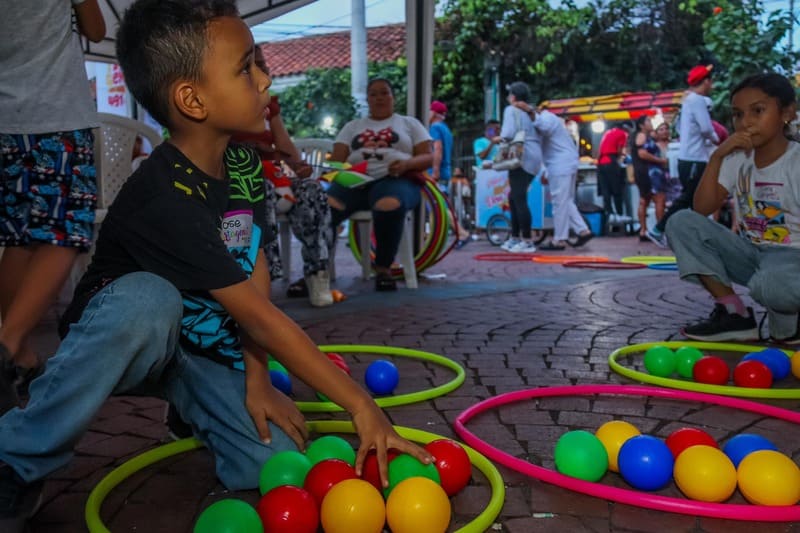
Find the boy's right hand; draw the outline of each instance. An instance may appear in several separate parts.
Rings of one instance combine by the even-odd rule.
[[[355,465],[357,475],[362,475],[364,461],[371,450],[375,450],[382,487],[388,487],[388,460],[387,453],[390,448],[403,453],[407,453],[416,458],[424,464],[430,464],[434,462],[434,457],[423,448],[410,442],[399,435],[381,409],[370,399],[362,408],[351,413],[353,423],[359,436],[360,442]]]
[[[247,379],[246,407],[255,425],[261,439],[264,443],[269,443],[271,439],[271,434],[268,424],[269,420],[279,427],[296,443],[299,450],[304,451],[309,436],[304,417],[297,407],[294,401],[273,387],[268,378],[264,381],[255,380],[249,375]]]

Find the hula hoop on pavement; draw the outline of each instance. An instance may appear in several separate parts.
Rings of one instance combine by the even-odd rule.
[[[498,252],[496,253],[487,253],[477,254],[473,257],[475,260],[484,261],[510,262],[525,261],[529,261],[538,256],[538,254],[530,253],[520,253]]]
[[[423,351],[389,346],[367,345],[319,345],[319,349],[324,352],[365,353],[380,355],[389,355],[419,360],[436,364],[452,370],[456,374],[454,378],[448,382],[430,389],[391,396],[386,396],[374,398],[376,404],[382,408],[394,407],[416,403],[442,396],[458,388],[465,381],[465,370],[460,364],[443,356]],[[297,401],[297,405],[301,412],[339,412],[343,410],[340,406],[330,401],[325,402]]]
[[[160,446],[132,458],[107,474],[94,488],[89,495],[85,508],[85,520],[90,533],[111,533],[100,518],[100,511],[103,501],[112,490],[126,479],[146,467],[173,456],[203,447],[202,443],[193,437]],[[477,451],[466,445],[462,445],[469,457],[471,462],[488,480],[492,493],[487,506],[475,519],[456,531],[459,533],[480,533],[491,528],[494,520],[499,514],[504,503],[505,493],[503,480],[496,467]],[[347,421],[307,421],[309,431],[324,433],[356,433],[352,423]],[[409,440],[424,444],[444,437],[428,432],[400,426],[393,426],[399,435]]]
[[[632,263],[625,263],[618,261],[595,262],[591,261],[568,261],[563,263],[563,266],[569,268],[597,269],[610,270],[630,270],[647,268],[647,265]]]
[[[606,385],[576,385],[523,390],[507,393],[484,400],[459,414],[455,422],[455,431],[468,444],[491,460],[529,476],[551,484],[591,496],[643,508],[682,514],[749,521],[780,522],[800,521],[800,506],[771,506],[709,503],[658,495],[646,492],[635,491],[582,480],[564,475],[552,470],[532,464],[509,454],[480,439],[466,428],[465,424],[475,416],[490,409],[515,402],[537,398],[605,394],[655,397],[706,403],[743,410],[793,423],[800,424],[800,413],[746,400],[698,393],[640,386]]]
[[[649,269],[665,271],[677,271],[678,267],[677,263],[668,263],[651,263],[646,265]]]
[[[647,265],[657,263],[675,263],[677,259],[673,256],[627,256],[629,257],[624,257],[619,261],[626,263],[636,263],[643,264]]]
[[[616,372],[630,379],[643,383],[656,385],[667,388],[746,398],[775,399],[800,399],[800,389],[753,388],[723,385],[704,384],[686,380],[661,377],[622,366],[617,360],[621,356],[645,351],[650,348],[658,345],[673,349],[687,346],[696,348],[700,350],[711,350],[747,353],[755,351],[762,347],[752,345],[688,341],[668,341],[636,344],[620,348],[612,352],[608,359],[609,366]],[[782,350],[789,358],[793,353],[788,350]]]
[[[531,259],[534,263],[557,264],[562,264],[568,262],[578,261],[596,263],[605,263],[610,261],[607,257],[601,256],[591,256],[569,255],[537,255]]]

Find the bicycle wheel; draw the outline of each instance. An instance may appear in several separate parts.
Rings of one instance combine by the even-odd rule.
[[[487,220],[486,229],[487,238],[492,245],[498,246],[502,244],[510,237],[511,229],[511,224],[509,218],[503,214],[495,214]]]

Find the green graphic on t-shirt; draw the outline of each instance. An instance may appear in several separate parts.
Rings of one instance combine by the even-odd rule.
[[[262,166],[254,151],[239,147],[229,147],[225,153],[225,162],[231,182],[230,189],[230,200],[244,200],[251,203],[255,203],[264,199],[263,175]]]

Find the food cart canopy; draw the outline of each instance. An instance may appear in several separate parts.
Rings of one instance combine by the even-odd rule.
[[[626,92],[608,95],[563,99],[545,101],[540,105],[553,113],[578,122],[588,122],[600,119],[609,121],[635,119],[642,115],[654,115],[660,112],[664,114],[672,113],[679,110],[684,93],[682,90],[656,92]]]

